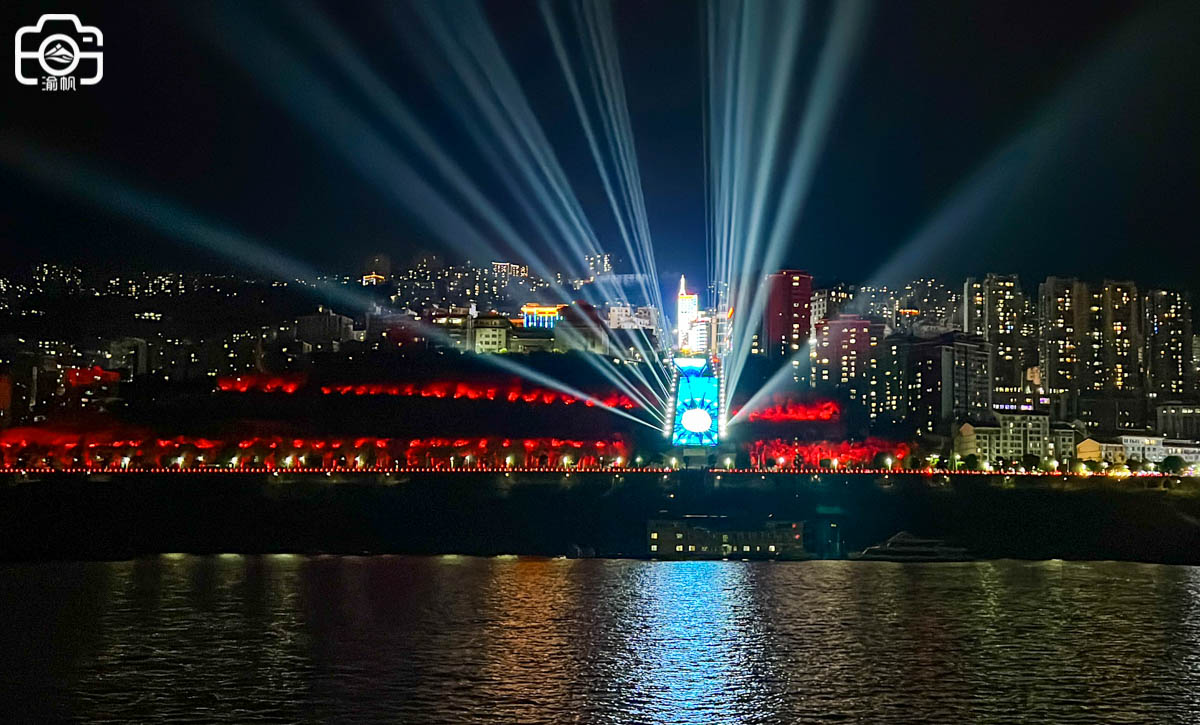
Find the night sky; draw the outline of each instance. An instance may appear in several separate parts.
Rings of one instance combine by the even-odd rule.
[[[1200,201],[1200,3],[878,2],[834,120],[787,262],[828,281],[936,274],[951,279],[991,271],[1020,273],[1028,286],[1048,274],[1128,278],[1199,290],[1196,214]],[[76,12],[105,33],[105,77],[99,85],[53,95],[8,80],[0,84],[0,140],[13,146],[31,143],[187,207],[212,222],[240,231],[322,272],[357,272],[365,255],[383,250],[401,265],[423,250],[461,256],[440,231],[421,224],[395,193],[359,175],[334,145],[303,123],[263,84],[275,71],[267,60],[254,76],[225,53],[213,34],[229,29],[223,43],[253,43],[237,18],[262,28],[340,89],[343,98],[407,159],[414,153],[364,96],[338,80],[337,71],[283,5],[257,3],[250,9],[204,3],[79,3],[76,7],[10,2],[0,8],[5,57],[11,58],[14,31],[46,12]],[[692,2],[627,0],[614,6],[621,58],[650,224],[662,278],[705,274],[701,6]],[[109,269],[228,269],[229,261],[62,194],[0,161],[0,266],[11,273],[43,258]],[[420,51],[391,20],[416,17],[402,4],[355,2],[319,6],[371,65],[535,247],[544,248],[413,57]],[[611,214],[536,4],[510,1],[487,4],[488,17],[599,238],[619,250]],[[938,219],[958,219],[952,198],[973,184],[985,186],[987,202],[960,221],[938,225],[912,262],[888,266],[889,259]],[[813,3],[802,39],[816,48],[827,27],[828,5]],[[988,163],[1015,143],[1018,153]],[[811,78],[811,53],[798,77]]]

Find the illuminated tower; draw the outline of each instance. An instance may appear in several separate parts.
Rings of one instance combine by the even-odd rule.
[[[672,386],[675,401],[673,418],[668,421],[669,427],[665,430],[669,435],[673,445],[684,447],[713,447],[719,444],[721,433],[720,383],[708,358],[689,358],[679,357],[674,359],[673,382]]]
[[[681,275],[680,287],[677,302],[677,348],[687,350],[689,334],[693,324],[699,316],[698,295],[694,294],[688,294],[686,290],[685,278]]]

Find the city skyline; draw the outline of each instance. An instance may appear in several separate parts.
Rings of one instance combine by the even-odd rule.
[[[943,434],[949,425],[1025,408],[1049,411],[1057,421],[1079,420],[1101,432],[1153,427],[1153,408],[1164,401],[1191,400],[1197,393],[1197,350],[1190,297],[1184,293],[1121,281],[1090,282],[1049,276],[1030,294],[1009,274],[965,279],[961,288],[921,278],[895,289],[849,286],[811,287],[811,277],[799,270],[784,270],[763,280],[768,300],[760,330],[754,331],[750,356],[770,361],[767,369],[792,364],[792,391],[811,388],[842,395],[881,425],[903,423]],[[325,278],[319,284],[172,274],[108,279],[102,289],[87,288],[81,270],[44,263],[34,269],[30,287],[2,286],[0,297],[6,313],[28,339],[4,338],[8,352],[69,350],[107,336],[119,357],[89,358],[81,369],[115,369],[134,376],[154,371],[160,363],[147,364],[146,354],[171,343],[192,360],[213,341],[241,349],[259,339],[304,340],[340,341],[355,350],[382,350],[397,342],[397,331],[412,330],[425,345],[484,355],[579,350],[653,362],[663,347],[722,357],[728,356],[729,326],[713,309],[699,306],[682,278],[678,303],[690,305],[683,327],[652,307],[631,305],[625,298],[596,298],[603,275],[578,282],[579,302],[539,304],[539,291],[555,284],[534,279],[520,262],[492,262],[480,268],[422,264],[406,270],[377,255],[364,260],[361,274]],[[986,366],[978,400],[959,406],[938,403],[922,412],[891,386],[906,376],[896,345],[924,349],[944,335],[960,335],[962,344],[982,346]],[[82,298],[147,301],[94,328],[56,329],[41,321],[46,314],[57,325],[62,301],[75,307]],[[189,294],[227,307],[219,322],[209,316],[200,329],[185,320]],[[251,370],[245,349],[219,365],[191,375],[230,375]],[[1089,396],[1136,395],[1142,406],[1098,410]],[[769,381],[750,397],[752,401],[782,390]],[[137,356],[137,369],[128,368],[129,345],[147,348]],[[617,343],[619,335],[647,334],[646,342]],[[276,361],[289,370],[304,359]]]

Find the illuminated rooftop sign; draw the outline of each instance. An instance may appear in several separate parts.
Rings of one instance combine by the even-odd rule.
[[[520,307],[525,327],[553,328],[561,317],[560,310],[567,305],[543,305],[535,303],[529,303]]]

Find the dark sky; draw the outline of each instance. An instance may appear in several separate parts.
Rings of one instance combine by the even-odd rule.
[[[951,278],[989,271],[1021,273],[1029,284],[1047,273],[1134,278],[1144,282],[1197,287],[1200,190],[1200,4],[1109,2],[932,2],[874,3],[860,53],[849,76],[786,262],[812,271],[822,280],[936,274]],[[273,84],[295,83],[294,69],[242,31],[241,18],[278,39],[289,54],[334,83],[340,98],[404,159],[416,155],[367,98],[340,81],[331,60],[299,29],[287,6],[255,2],[251,10],[205,3],[79,3],[75,6],[9,2],[0,7],[0,35],[10,59],[14,32],[46,12],[76,12],[105,33],[105,76],[101,84],[55,95],[9,81],[0,84],[0,141],[56,153],[234,229],[321,271],[356,271],[367,254],[384,250],[401,263],[421,249],[457,256],[460,240],[422,223],[399,192],[360,174],[341,149],[284,104]],[[663,279],[704,274],[701,7],[693,2],[626,0],[615,5],[616,26],[649,221]],[[0,161],[0,238],[9,272],[45,258],[133,269],[175,267],[222,268],[232,262],[67,195]],[[321,6],[322,12],[431,131],[438,143],[539,249],[544,246],[413,57],[420,49],[388,19],[415,20],[412,6],[357,1]],[[485,6],[493,27],[596,233],[616,251],[616,229],[536,4],[508,0]],[[829,5],[813,3],[802,42],[817,47],[825,30]],[[262,51],[254,74],[220,48],[241,43],[249,57]],[[961,200],[986,199],[966,214]],[[812,77],[809,62],[798,77]]]

